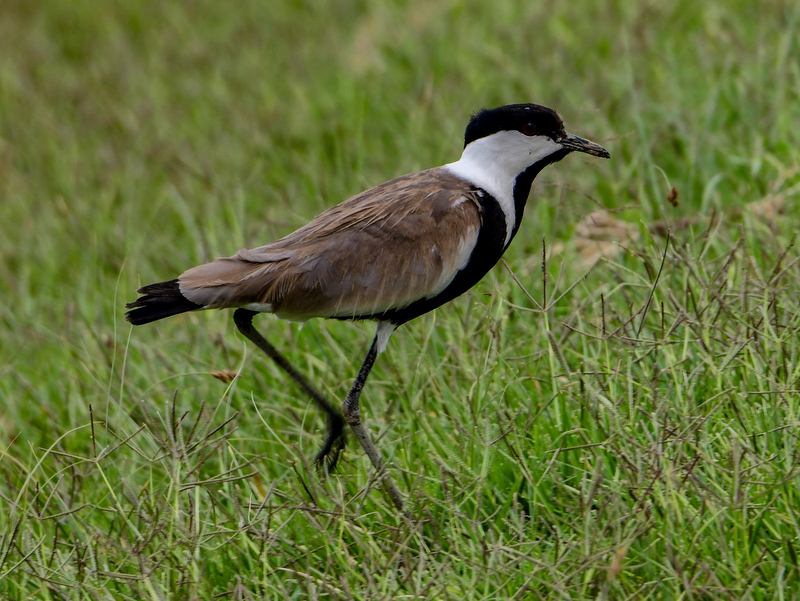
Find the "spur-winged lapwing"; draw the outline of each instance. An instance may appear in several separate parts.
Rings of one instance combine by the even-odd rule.
[[[376,357],[385,349],[391,333],[399,326],[446,303],[473,287],[499,260],[517,232],[533,180],[542,169],[575,151],[610,159],[609,152],[597,144],[567,133],[557,112],[536,104],[516,104],[477,112],[466,126],[463,155],[454,163],[400,177],[359,194],[322,213],[305,226],[275,242],[189,269],[176,279],[141,287],[138,300],[127,305],[127,320],[137,326],[191,310],[235,308],[234,321],[240,332],[273,359],[327,415],[327,436],[316,462],[333,468],[345,441],[343,416],[253,327],[252,318],[261,311],[298,322],[316,317],[378,321],[375,338],[342,407],[344,420],[350,425],[379,474],[383,474],[382,459],[360,419],[359,397]],[[399,492],[386,478],[394,503],[401,507]]]

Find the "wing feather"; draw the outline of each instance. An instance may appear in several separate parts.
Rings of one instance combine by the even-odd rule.
[[[190,269],[179,278],[181,291],[189,300],[210,308],[238,307],[253,304],[268,305],[281,317],[302,320],[312,317],[355,317],[378,314],[388,309],[404,307],[419,299],[432,297],[441,292],[467,263],[476,244],[481,222],[481,209],[474,189],[465,181],[439,168],[402,177],[362,193],[326,211],[300,229],[275,242]]]

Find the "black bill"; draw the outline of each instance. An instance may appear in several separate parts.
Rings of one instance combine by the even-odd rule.
[[[568,134],[568,136],[557,141],[563,147],[570,150],[586,153],[595,156],[603,158],[611,158],[610,154],[604,147],[583,138],[574,135]]]

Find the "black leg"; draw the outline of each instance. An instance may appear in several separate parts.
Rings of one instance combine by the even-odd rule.
[[[399,491],[385,470],[380,453],[372,441],[367,430],[362,423],[360,415],[360,407],[359,400],[364,385],[373,366],[378,353],[378,337],[377,334],[353,384],[342,405],[342,409],[345,419],[352,429],[372,463],[377,473],[377,477],[386,485],[393,502],[398,510],[403,511],[403,501]]]
[[[234,322],[240,332],[273,360],[317,405],[326,415],[327,432],[323,446],[315,459],[318,468],[323,468],[328,472],[334,471],[345,442],[344,431],[344,421],[341,415],[334,406],[330,403],[289,363],[287,359],[256,330],[252,323],[253,317],[258,313],[241,308],[234,311]]]

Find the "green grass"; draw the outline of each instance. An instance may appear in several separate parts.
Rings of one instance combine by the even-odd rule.
[[[433,1],[425,3],[109,2],[6,0],[0,8],[0,501],[0,597],[12,599],[521,599],[794,599],[800,594],[800,446],[800,255],[795,245],[800,187],[800,8],[793,2],[543,3]],[[374,485],[367,459],[352,439],[337,474],[321,480],[307,464],[324,436],[322,418],[277,369],[238,336],[228,313],[191,314],[132,331],[122,314],[139,284],[174,277],[191,265],[281,236],[351,194],[401,174],[455,160],[468,116],[481,107],[528,100],[555,107],[572,131],[603,143],[614,156],[610,162],[573,155],[538,177],[520,233],[505,257],[524,291],[501,265],[467,295],[396,332],[361,398],[364,414],[414,518],[405,520]],[[263,317],[256,324],[332,399],[343,397],[372,338],[372,325],[314,321],[303,328]],[[586,271],[577,259],[575,226],[600,204],[639,232],[622,253]],[[745,205],[762,200],[784,203],[784,215],[763,219]],[[242,370],[232,384],[211,377],[215,370]],[[542,239],[562,249],[542,263]],[[680,192],[677,209],[665,199],[672,185]]]

